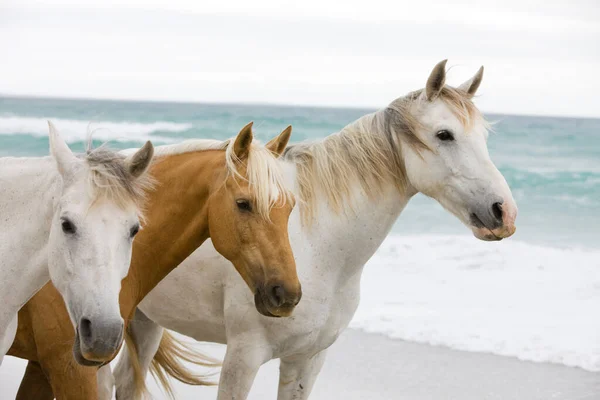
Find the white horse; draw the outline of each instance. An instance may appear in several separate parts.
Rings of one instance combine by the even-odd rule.
[[[86,359],[81,363],[93,363],[108,360],[118,349],[122,340],[123,322],[118,304],[121,281],[127,274],[130,262],[133,238],[139,229],[140,208],[144,193],[151,183],[145,172],[153,156],[153,145],[149,142],[129,159],[105,148],[91,149],[82,157],[75,157],[54,126],[49,121],[50,157],[36,158],[0,158],[0,301],[0,362],[12,344],[17,326],[17,312],[50,279],[62,295],[77,333],[78,343]]]
[[[445,60],[433,68],[425,88],[398,99],[382,110],[363,117],[347,126],[342,131],[316,143],[295,145],[288,149],[283,160],[291,186],[295,186],[301,209],[293,211],[289,226],[290,237],[303,290],[303,297],[291,318],[270,320],[253,311],[253,300],[232,267],[206,243],[154,289],[140,305],[139,322],[132,323],[130,332],[135,339],[143,374],[148,370],[157,348],[164,353],[173,343],[172,335],[162,335],[162,326],[199,340],[228,344],[220,379],[218,399],[246,399],[259,367],[270,359],[281,358],[278,400],[307,399],[325,359],[327,349],[349,324],[359,303],[360,280],[364,264],[373,255],[412,196],[420,192],[435,199],[471,229],[478,239],[497,240],[513,235],[517,208],[507,183],[490,159],[487,148],[487,124],[471,100],[481,82],[483,69],[457,89],[445,85]],[[133,370],[127,352],[114,371],[119,400],[130,398],[134,383]],[[193,377],[181,369],[170,373],[193,383]]]

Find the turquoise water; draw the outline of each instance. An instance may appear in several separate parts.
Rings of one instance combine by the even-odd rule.
[[[89,122],[92,129],[99,128],[94,137],[100,141],[110,140],[114,147],[125,148],[138,145],[149,138],[156,144],[167,143],[190,138],[227,138],[235,135],[244,124],[251,120],[255,121],[257,137],[265,141],[290,124],[294,127],[293,142],[323,137],[339,130],[348,123],[373,110],[251,105],[229,105],[41,99],[0,97],[0,156],[38,156],[48,154],[47,129],[45,120],[52,119],[75,149],[82,150]],[[487,118],[496,123],[489,139],[489,147],[492,158],[509,182],[519,207],[518,230],[515,237],[522,241],[548,244],[561,247],[600,247],[596,239],[600,233],[600,120],[588,119],[533,117],[488,114]],[[469,233],[455,218],[450,216],[434,202],[422,196],[416,196],[393,229],[400,234],[451,234]]]

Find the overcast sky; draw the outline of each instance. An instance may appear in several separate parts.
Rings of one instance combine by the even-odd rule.
[[[445,1],[321,0],[284,1],[280,0],[167,0],[0,0],[0,93],[6,94],[129,99],[223,102],[241,102],[339,106],[380,107],[411,90],[423,87],[430,70],[436,62],[448,57],[451,68],[448,83],[459,84],[483,65],[486,69],[478,103],[487,112],[600,117],[600,2],[596,0],[537,0],[465,1],[452,5]]]

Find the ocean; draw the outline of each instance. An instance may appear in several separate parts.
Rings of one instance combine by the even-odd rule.
[[[483,351],[536,361],[560,363],[596,371],[600,370],[600,320],[596,317],[600,306],[600,159],[600,119],[589,119],[485,114],[495,127],[489,138],[489,150],[492,158],[509,183],[519,208],[516,235],[497,244],[476,241],[462,224],[431,199],[418,195],[410,203],[377,253],[368,263],[363,278],[362,301],[352,326],[397,338],[473,351]],[[150,139],[157,145],[193,138],[224,139],[235,135],[243,125],[253,119],[258,139],[266,141],[288,125],[293,125],[292,142],[324,137],[339,130],[350,122],[374,110],[260,105],[198,104],[151,102],[134,102],[0,97],[0,156],[40,156],[48,154],[47,119],[52,120],[74,149],[82,151],[89,127],[98,142],[109,141],[114,148],[135,147]]]

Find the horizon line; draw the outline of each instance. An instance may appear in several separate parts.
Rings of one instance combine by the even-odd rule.
[[[351,106],[312,104],[277,103],[256,101],[257,102],[215,101],[191,100],[161,100],[153,99],[117,98],[112,98],[76,96],[56,96],[0,93],[0,98],[27,99],[57,100],[62,101],[87,101],[110,102],[137,103],[149,103],[158,104],[162,103],[171,104],[204,105],[258,106],[292,108],[339,109],[374,111],[383,107],[369,106]],[[486,111],[482,110],[482,114],[505,116],[530,117],[573,119],[586,119],[599,120],[600,116],[567,115],[518,113]]]

